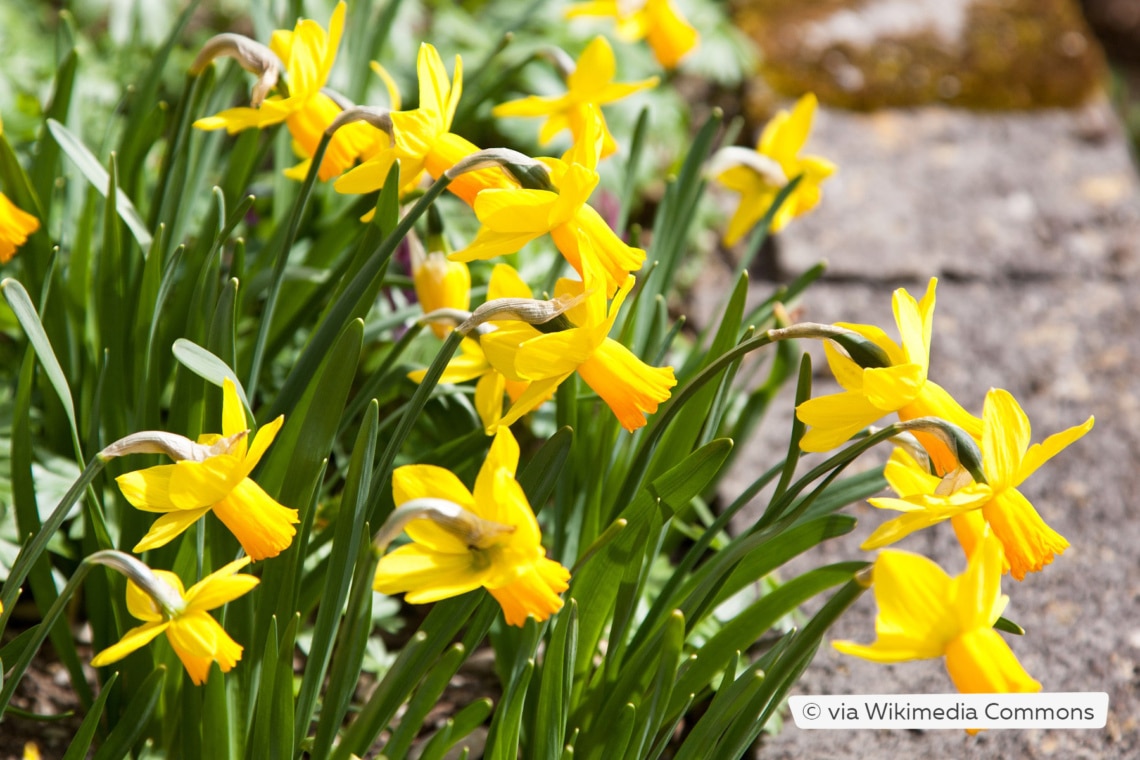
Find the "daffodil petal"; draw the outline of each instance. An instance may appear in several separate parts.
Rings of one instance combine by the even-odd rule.
[[[481,587],[489,569],[474,566],[472,554],[467,551],[454,554],[437,552],[415,544],[410,544],[398,548],[380,559],[374,578],[373,589],[385,594],[405,593],[408,603],[420,604],[460,595]]]
[[[1012,485],[1018,486],[1031,476],[1038,468],[1091,430],[1095,420],[1090,416],[1084,423],[1048,437],[1041,443],[1031,445],[1021,461],[1020,466]]]
[[[253,575],[247,574],[232,574],[232,575],[208,578],[191,587],[186,596],[187,609],[207,611],[221,606],[249,592],[259,584],[260,579]],[[250,558],[245,557],[247,565]]]
[[[171,623],[152,621],[131,629],[123,637],[120,641],[103,650],[91,660],[91,666],[96,667],[102,667],[118,661],[144,646],[168,628]]]
[[[961,693],[991,693],[1036,692],[1041,690],[1041,684],[1026,672],[1004,639],[993,628],[979,628],[968,631],[950,643],[946,652],[946,667],[953,682]]]
[[[165,545],[182,533],[201,517],[210,511],[210,506],[198,509],[182,510],[167,513],[158,518],[144,537],[131,550],[136,553],[141,553]]]

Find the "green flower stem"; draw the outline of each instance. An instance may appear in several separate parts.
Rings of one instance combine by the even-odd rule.
[[[4,590],[0,597],[4,610],[0,617],[0,633],[4,630],[8,618],[12,613],[20,588],[34,564],[46,549],[49,542],[59,529],[72,507],[104,467],[105,462],[97,457],[89,463],[84,471],[67,492],[30,542],[20,551],[4,585]],[[0,705],[0,714],[4,711]]]
[[[275,260],[270,287],[254,346],[249,379],[246,385],[248,395],[251,400],[255,397],[266,346],[276,307],[284,279],[284,275],[290,252],[295,241],[302,216],[310,198],[318,176],[320,167],[333,135],[327,131],[323,134],[312,159],[301,189],[294,203],[285,234]]]
[[[35,628],[35,634],[28,642],[4,681],[3,688],[0,692],[0,716],[3,715],[20,681],[43,642],[92,567],[98,564],[111,564],[105,561],[112,558],[107,555],[121,555],[115,551],[98,551],[82,560],[64,588],[39,624]],[[83,487],[82,476],[69,493],[80,493]],[[6,591],[18,589],[19,583],[13,585],[10,577],[5,587]],[[101,461],[97,469],[89,466],[84,475],[97,473],[102,466]],[[51,536],[55,529],[41,531],[41,535]],[[67,503],[66,496],[60,507]],[[57,513],[61,511],[57,506]],[[47,543],[45,538],[43,545]]]

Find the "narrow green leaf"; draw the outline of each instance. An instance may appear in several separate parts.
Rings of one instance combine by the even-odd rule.
[[[264,750],[271,740],[275,688],[278,669],[279,644],[277,630],[277,616],[272,615],[268,624],[263,653],[260,663],[260,678],[253,698],[255,702],[255,710],[250,734],[252,739],[246,747],[246,760],[257,760],[264,755]]]
[[[532,507],[536,512],[540,511],[552,492],[570,453],[573,440],[573,429],[563,427],[554,433],[539,449],[521,469],[517,478]]]
[[[50,117],[47,121],[49,131],[67,156],[71,159],[94,188],[106,197],[106,193],[110,177],[98,160],[76,135],[72,134],[63,124]],[[148,249],[152,241],[152,236],[129,198],[125,194],[117,193],[116,210],[131,231],[136,240],[143,249]]]
[[[492,701],[487,698],[481,698],[462,708],[453,718],[449,718],[443,727],[432,736],[424,746],[419,760],[442,760],[450,749],[459,743],[477,727],[485,722],[494,707]]]
[[[295,743],[299,744],[309,726],[320,687],[323,682],[332,650],[332,643],[339,633],[341,611],[348,596],[356,558],[363,533],[365,509],[375,453],[378,422],[378,404],[374,401],[368,408],[353,448],[335,527],[331,553],[325,575],[324,592],[319,606],[309,654],[296,705],[296,732]]]
[[[337,645],[331,664],[330,673],[311,755],[313,757],[327,757],[331,750],[334,738],[343,724],[356,684],[359,680],[365,648],[372,629],[372,582],[379,557],[371,543],[366,524],[360,539],[352,587],[344,620],[338,631]]]
[[[79,438],[74,405],[69,384],[40,321],[39,316],[25,289],[17,280],[7,278],[0,282],[0,289],[28,338],[38,357],[48,379],[64,408],[77,446]]]
[[[849,580],[854,566],[849,563],[832,565],[810,571],[782,584],[735,616],[701,646],[690,661],[685,671],[677,680],[675,694],[667,712],[671,715],[682,706],[681,694],[700,693],[717,673],[728,665],[733,652],[746,650],[783,617],[808,599],[829,588]]]
[[[573,684],[573,672],[577,651],[577,602],[572,598],[556,618],[550,640],[544,654],[540,683],[535,728],[532,738],[534,755],[539,760],[557,760],[562,754],[566,732],[566,720],[570,710],[569,702]]]
[[[89,709],[64,755],[62,760],[84,760],[87,756],[93,739],[98,728],[105,704],[118,678],[119,673],[113,673],[102,686],[100,693]]]
[[[249,399],[239,379],[233,369],[225,362],[211,352],[189,340],[180,338],[173,343],[172,352],[175,358],[184,366],[196,375],[219,388],[223,387],[225,379],[229,379],[233,383],[240,398],[246,409],[250,409]]]
[[[453,644],[439,661],[427,674],[408,703],[397,727],[393,730],[389,741],[384,745],[383,752],[386,756],[394,758],[407,756],[413,741],[419,733],[428,714],[435,705],[450,681],[468,655],[462,644]]]
[[[78,58],[75,48],[68,49],[56,71],[50,105],[46,112],[47,117],[59,121],[66,121],[70,107],[76,76]],[[37,141],[39,152],[32,167],[31,178],[37,197],[45,200],[50,199],[56,177],[60,151],[57,143],[43,138],[46,124]],[[43,221],[48,224],[52,210],[52,204],[48,202],[43,210],[47,216]]]
[[[135,691],[126,708],[125,713],[131,719],[119,721],[104,743],[96,753],[94,760],[119,760],[127,756],[134,744],[142,737],[148,726],[148,722],[158,703],[166,673],[166,667],[159,665]]]

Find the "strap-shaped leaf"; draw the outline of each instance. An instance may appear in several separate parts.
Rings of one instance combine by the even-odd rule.
[[[80,171],[96,190],[105,196],[108,188],[109,175],[98,160],[82,141],[62,124],[54,119],[48,119],[48,129],[63,151],[75,164]],[[116,210],[131,231],[136,240],[143,249],[148,249],[152,241],[152,236],[130,199],[120,191],[116,196]]]

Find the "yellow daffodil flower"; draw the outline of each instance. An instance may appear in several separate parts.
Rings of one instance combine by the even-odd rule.
[[[879,612],[876,621],[877,640],[868,646],[848,641],[832,642],[837,651],[881,663],[890,663],[944,657],[950,677],[961,693],[1037,692],[1042,686],[1025,671],[1008,645],[993,626],[1009,601],[1000,592],[1002,550],[1000,542],[988,531],[961,576],[950,578],[937,564],[922,556],[895,550],[883,550],[874,564],[873,589]]]
[[[194,684],[198,686],[207,680],[211,663],[217,662],[222,672],[229,672],[241,658],[243,648],[235,642],[208,612],[241,596],[253,589],[260,582],[256,576],[237,573],[251,561],[246,557],[230,563],[185,590],[179,576],[168,571],[156,570],[151,572],[178,597],[172,600],[177,606],[166,608],[132,581],[128,580],[126,600],[128,609],[132,616],[145,622],[127,632],[120,641],[99,653],[90,663],[95,667],[102,667],[118,661],[144,646],[160,634],[165,633],[171,646],[182,662]]]
[[[532,240],[549,233],[558,249],[582,277],[584,270],[583,255],[586,251],[599,262],[605,277],[606,297],[625,282],[627,274],[639,270],[645,258],[645,251],[625,244],[587,202],[599,180],[596,169],[601,151],[601,118],[597,108],[591,107],[583,137],[560,159],[540,159],[549,169],[551,183],[558,191],[519,188],[483,190],[475,200],[474,210],[482,226],[469,246],[452,254],[451,259],[461,261],[483,260],[515,252]]]
[[[574,69],[566,78],[567,92],[563,95],[555,97],[532,96],[498,105],[491,111],[494,117],[546,117],[539,134],[539,142],[544,145],[550,142],[556,134],[569,128],[576,143],[583,139],[591,105],[596,107],[622,99],[633,93],[656,85],[659,80],[655,77],[632,83],[614,83],[616,65],[612,48],[604,37],[598,36],[588,45],[579,58]],[[617,151],[617,143],[606,125],[603,115],[601,122],[603,136],[602,159]]]
[[[698,45],[699,34],[669,0],[594,0],[575,4],[567,10],[566,17],[601,16],[611,17],[616,20],[618,35],[628,42],[646,39],[659,63],[666,69],[674,69],[686,55]]]
[[[816,97],[810,92],[797,102],[791,113],[780,111],[765,127],[754,151],[733,147],[722,149],[712,162],[714,179],[728,189],[740,193],[740,200],[724,236],[725,245],[732,246],[745,236],[768,212],[776,196],[787,183],[799,175],[800,181],[772,218],[771,231],[777,232],[783,229],[791,220],[813,209],[821,199],[821,183],[836,171],[835,165],[820,157],[798,155],[809,135],[816,106]]]
[[[417,237],[413,235],[408,238],[411,255],[411,265],[414,289],[424,314],[440,309],[468,310],[470,303],[471,276],[467,265],[461,262],[448,261],[447,247],[441,235],[429,235],[429,244],[432,249],[427,251]],[[450,331],[450,326],[432,322],[431,326],[435,335],[443,340]]]
[[[603,280],[586,256],[586,282],[561,278],[555,288],[556,300],[577,303],[564,313],[572,328],[553,332],[542,332],[533,325],[519,321],[503,322],[499,328],[481,337],[480,342],[489,363],[509,380],[531,382],[499,423],[508,426],[547,399],[562,382],[576,372],[614,412],[623,428],[632,431],[646,425],[646,415],[654,413],[660,404],[667,400],[676,381],[672,367],[655,368],[646,364],[623,345],[608,337],[623,302],[634,285],[634,276],[628,276],[607,308]],[[581,243],[587,249],[590,244],[584,237]]]
[[[227,379],[224,384],[222,434],[202,435],[196,443],[183,439],[196,455],[169,465],[161,465],[119,476],[116,480],[126,500],[140,510],[163,514],[132,551],[143,552],[167,544],[207,513],[213,512],[236,537],[247,554],[255,561],[276,556],[289,546],[296,531],[293,525],[299,521],[297,510],[280,505],[248,476],[270,445],[284,422],[281,416],[261,428],[247,448],[248,428],[242,403],[232,382]]]
[[[809,400],[797,406],[796,417],[811,427],[800,442],[804,451],[824,452],[838,447],[852,436],[885,415],[896,412],[902,421],[928,416],[938,417],[958,425],[976,439],[981,435],[981,423],[966,411],[940,386],[927,379],[935,297],[936,279],[932,278],[921,301],[917,302],[904,288],[893,293],[892,306],[902,342],[901,346],[886,336],[885,332],[876,326],[844,323],[836,325],[856,332],[883,350],[889,359],[890,366],[863,368],[829,342],[824,343],[828,363],[843,392]],[[940,473],[948,472],[958,466],[954,456],[942,441],[930,433],[916,432],[916,436],[927,450]]]
[[[323,134],[342,110],[330,96],[322,92],[332,70],[344,26],[346,6],[343,1],[338,3],[330,19],[328,33],[316,20],[300,19],[293,30],[275,30],[269,48],[284,62],[288,80],[288,96],[276,95],[266,98],[257,108],[238,107],[195,121],[194,127],[205,130],[225,129],[231,134],[251,128],[264,128],[284,122],[289,130],[298,153],[309,159],[314,155]],[[387,135],[361,121],[340,127],[332,137],[318,174],[321,181],[327,181],[347,171],[359,158],[367,159],[387,145]],[[291,177],[302,179],[309,168],[308,161],[286,172]]]
[[[39,220],[34,216],[23,211],[10,201],[6,195],[0,192],[0,264],[6,263],[13,258],[18,248],[26,242],[27,237],[40,228]]]
[[[478,147],[450,131],[451,126],[462,91],[462,60],[456,55],[453,83],[449,77],[437,50],[430,44],[422,43],[417,60],[417,72],[419,84],[419,106],[414,110],[393,112],[391,116],[396,137],[395,145],[377,154],[340,178],[334,186],[338,192],[352,194],[369,193],[380,189],[384,184],[392,164],[398,160],[400,165],[400,187],[405,193],[415,187],[424,171],[436,179],[463,158],[479,151]],[[514,187],[502,171],[496,168],[464,173],[453,180],[447,188],[470,205],[482,189],[490,187]]]
[[[877,498],[868,500],[876,507],[901,511],[902,515],[882,525],[867,539],[862,548],[871,549],[894,543],[914,531],[978,510],[1002,546],[1009,570],[1015,579],[1022,580],[1027,573],[1039,571],[1070,545],[1066,540],[1046,524],[1031,504],[1017,488],[1044,463],[1087,433],[1095,423],[1092,416],[1084,423],[1048,437],[1041,443],[1030,446],[1031,428],[1027,416],[1012,395],[1002,389],[992,389],[986,396],[982,424],[982,464],[987,483],[977,484],[967,477],[961,487],[955,487],[947,493],[937,487],[929,491],[932,481],[919,477],[904,461],[888,467],[901,498]],[[977,526],[963,521],[955,527],[968,556],[975,550]]]
[[[477,379],[475,395],[475,407],[488,435],[494,435],[502,418],[503,397],[505,392],[512,403],[518,400],[530,383],[523,380],[509,380],[494,368],[487,359],[478,336],[464,338],[460,345],[460,355],[450,361],[440,378],[439,383],[458,384]],[[532,291],[513,268],[505,264],[499,264],[494,267],[488,284],[487,301],[505,298],[533,298]],[[427,370],[418,370],[408,373],[408,378],[417,383],[422,382]],[[503,323],[492,321],[487,325],[489,330],[495,329]]]
[[[432,465],[411,465],[398,468],[393,473],[393,495],[397,508],[392,517],[401,519],[400,509],[411,510],[419,500],[441,500],[447,506],[468,516],[464,524],[479,523],[492,529],[479,531],[456,529],[456,519],[446,525],[427,519],[412,519],[404,528],[412,541],[381,558],[374,578],[374,589],[385,594],[406,593],[407,601],[416,605],[455,596],[483,587],[501,604],[507,624],[521,627],[530,614],[542,622],[563,606],[559,594],[568,588],[569,573],[562,565],[546,557],[537,520],[515,476],[519,458],[519,446],[508,429],[502,426],[494,439],[487,457],[477,476],[473,493],[450,471]]]

